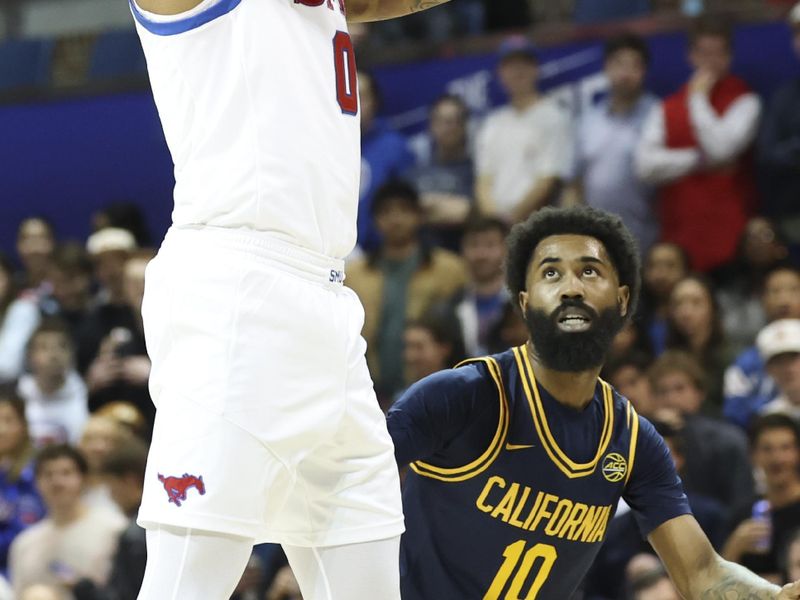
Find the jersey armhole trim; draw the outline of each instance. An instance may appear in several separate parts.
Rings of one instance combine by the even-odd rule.
[[[629,482],[632,474],[635,462],[639,427],[639,416],[629,400],[627,402],[627,419],[630,430],[630,441],[627,472],[625,480],[625,487],[627,488]]]
[[[233,10],[240,4],[242,0],[223,0],[196,14],[183,18],[161,22],[151,20],[146,15],[137,5],[135,0],[129,0],[130,9],[135,19],[141,26],[154,35],[167,36],[181,34],[200,27],[214,20],[227,14]]]
[[[510,423],[509,408],[500,368],[495,359],[486,357],[462,362],[458,366],[473,362],[484,362],[497,388],[500,409],[497,429],[489,446],[482,455],[470,463],[461,467],[447,468],[440,467],[421,461],[415,461],[409,465],[412,470],[419,475],[445,482],[461,482],[476,476],[487,469],[496,459],[502,449],[506,439]]]

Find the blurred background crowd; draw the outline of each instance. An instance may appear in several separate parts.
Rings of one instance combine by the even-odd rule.
[[[715,13],[714,2],[691,0],[674,3],[641,0],[552,2],[457,0],[438,10],[353,31],[366,63],[391,51],[411,56],[426,44],[446,53],[469,44],[492,48],[490,76],[502,92],[499,105],[477,114],[469,94],[450,89],[425,108],[424,127],[411,134],[387,115],[386,76],[360,71],[363,161],[357,248],[348,259],[346,280],[365,304],[368,360],[382,408],[386,411],[409,384],[470,357],[503,351],[526,340],[527,329],[503,282],[508,228],[543,206],[585,203],[618,214],[640,242],[644,296],[639,311],[615,341],[603,374],[665,436],[699,522],[723,556],[777,582],[800,578],[800,65],[800,5],[744,1],[735,17],[765,19],[787,32],[780,50],[792,63],[796,77],[772,82],[769,94],[760,93],[735,69],[736,38],[733,15]],[[0,353],[0,600],[135,599],[145,563],[144,533],[135,523],[154,412],[147,389],[150,366],[142,333],[141,312],[145,270],[162,234],[140,201],[105,202],[86,219],[87,238],[63,233],[63,221],[7,197],[0,207],[0,220],[17,233],[0,244]],[[589,600],[670,600],[679,598],[623,502],[579,597]],[[588,31],[602,46],[602,90],[580,109],[539,86],[549,67],[542,59],[548,37],[560,28],[607,21],[614,27]],[[296,600],[301,596],[278,546],[257,546],[235,597],[244,600]],[[647,89],[648,73],[660,59],[652,39],[635,34],[653,18],[665,18],[686,32],[681,51],[688,65],[688,80],[661,96]],[[0,91],[4,75],[3,51],[25,41],[25,0],[0,7]],[[19,85],[6,102],[18,102]]]

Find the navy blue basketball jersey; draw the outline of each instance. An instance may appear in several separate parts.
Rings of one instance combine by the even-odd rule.
[[[492,357],[479,359],[427,378],[411,387],[390,410],[388,423],[400,465],[411,464],[402,492],[407,529],[401,547],[402,600],[568,600],[582,580],[602,543],[621,496],[629,503],[645,536],[664,521],[691,512],[667,448],[650,423],[638,416],[631,404],[603,381],[598,381],[593,400],[581,411],[562,405],[537,383],[525,345]]]

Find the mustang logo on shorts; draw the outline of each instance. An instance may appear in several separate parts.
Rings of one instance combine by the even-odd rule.
[[[158,480],[163,483],[165,489],[169,497],[169,502],[174,503],[180,508],[181,502],[187,500],[187,490],[194,486],[201,495],[205,495],[205,487],[202,475],[199,477],[185,473],[180,477],[171,476],[165,477],[158,473]]]

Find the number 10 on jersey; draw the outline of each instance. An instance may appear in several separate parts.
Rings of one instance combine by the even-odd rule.
[[[337,101],[343,113],[353,115],[358,114],[358,93],[356,64],[353,44],[349,34],[338,30],[333,39],[334,60],[335,68]]]
[[[557,557],[556,549],[552,545],[538,543],[526,551],[526,540],[520,540],[506,547],[503,554],[504,560],[483,600],[535,600],[541,588],[548,577]],[[538,568],[527,592],[523,595],[523,587],[530,578],[533,570],[538,561]],[[501,595],[511,578],[511,584],[506,595]]]

